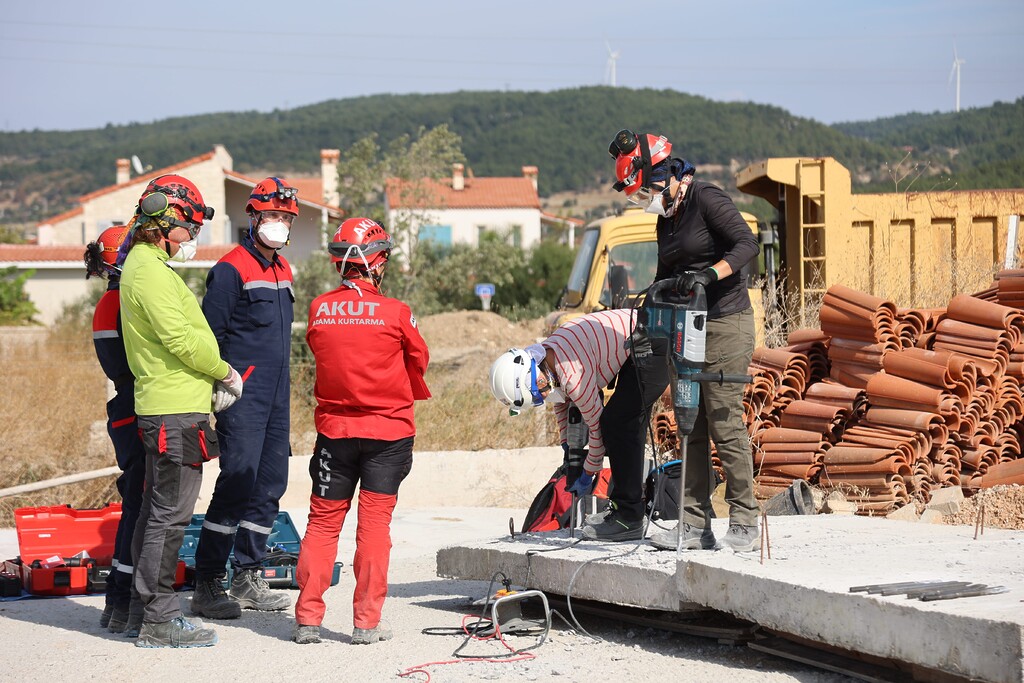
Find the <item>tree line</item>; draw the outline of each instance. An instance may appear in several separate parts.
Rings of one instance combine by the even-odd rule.
[[[613,168],[606,154],[608,142],[620,127],[667,135],[675,146],[674,153],[698,165],[718,165],[725,169],[714,181],[731,186],[730,166],[778,156],[833,156],[850,169],[862,184],[885,183],[888,166],[903,158],[907,145],[914,148],[914,160],[951,177],[958,188],[1019,186],[1024,120],[1024,100],[951,114],[914,114],[871,122],[825,125],[770,105],[718,102],[677,91],[596,86],[545,92],[459,92],[444,94],[380,95],[334,100],[287,110],[218,113],[76,131],[30,131],[0,134],[0,204],[4,223],[37,221],[73,207],[76,197],[113,182],[114,159],[136,155],[156,169],[209,151],[215,143],[225,144],[241,173],[269,170],[285,174],[308,174],[318,172],[320,148],[347,148],[371,134],[386,142],[443,125],[460,137],[467,166],[478,176],[516,176],[525,164],[539,167],[539,193],[581,192],[609,185]]]

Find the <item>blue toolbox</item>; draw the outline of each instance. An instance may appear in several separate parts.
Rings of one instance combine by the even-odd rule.
[[[296,570],[301,540],[288,512],[279,511],[271,532],[267,540],[267,554],[260,568],[260,573],[271,588],[298,588]],[[185,534],[178,558],[185,564],[185,582],[190,585],[194,585],[196,552],[205,515],[201,514],[194,514],[185,530]],[[340,579],[341,562],[335,562],[330,585],[336,585]],[[225,589],[229,587],[234,572],[229,559],[223,584]]]

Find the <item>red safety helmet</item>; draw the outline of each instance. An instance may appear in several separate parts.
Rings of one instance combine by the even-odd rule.
[[[344,274],[348,267],[355,267],[359,270],[367,273],[379,270],[388,261],[393,244],[391,237],[380,224],[369,218],[357,217],[345,220],[340,224],[328,246],[332,262],[336,263],[338,271]]]
[[[298,189],[287,185],[283,179],[275,177],[267,177],[254,187],[245,209],[249,213],[277,210],[289,213],[296,216],[300,213],[297,200]]]
[[[657,136],[650,134],[636,134],[631,131],[623,129],[616,134],[609,146],[609,152],[616,162],[615,173],[617,181],[612,187],[617,191],[624,191],[628,198],[640,189],[650,187],[652,167],[669,158],[673,145],[663,136]]]
[[[84,259],[87,272],[86,279],[93,276],[104,277],[119,277],[121,270],[117,263],[118,251],[129,232],[129,227],[122,225],[117,225],[104,230],[96,241],[87,244],[87,249],[84,255]]]
[[[194,238],[205,220],[211,220],[214,215],[214,209],[205,205],[201,194],[193,182],[179,175],[164,175],[150,181],[140,198],[136,212],[140,217],[160,218],[168,222],[173,227],[182,227],[189,231],[190,237]],[[173,216],[178,212],[187,223],[182,223]],[[172,207],[178,211],[167,211]]]

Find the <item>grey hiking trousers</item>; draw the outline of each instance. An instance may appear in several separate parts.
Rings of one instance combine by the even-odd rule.
[[[182,615],[179,598],[173,587],[180,548],[200,490],[205,449],[200,447],[199,440],[209,434],[208,415],[196,413],[137,417],[146,452],[146,485],[140,514],[132,544],[135,573],[133,596],[141,600],[145,608],[144,623],[163,623]],[[199,434],[205,425],[207,431],[202,438]]]

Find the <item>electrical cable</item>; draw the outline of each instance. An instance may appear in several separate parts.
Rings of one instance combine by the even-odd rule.
[[[474,617],[465,614],[460,628],[432,627],[422,629],[421,633],[428,635],[457,635],[466,634],[466,638],[451,654],[455,659],[430,662],[409,667],[398,674],[399,677],[407,677],[416,674],[424,674],[428,683],[432,679],[426,667],[433,666],[477,662],[502,663],[532,660],[537,656],[530,651],[538,649],[546,640],[550,632],[552,620],[551,609],[545,616],[545,624],[535,643],[527,647],[515,649],[505,640],[499,624],[486,616],[495,581],[500,575],[506,590],[511,590],[511,580],[500,570],[493,574],[487,588],[486,597],[478,619],[470,625],[465,621]],[[463,654],[462,650],[473,640],[478,641],[496,640],[509,651],[505,654],[493,655],[479,655]],[[493,625],[493,631],[488,635],[479,635],[483,624]]]

